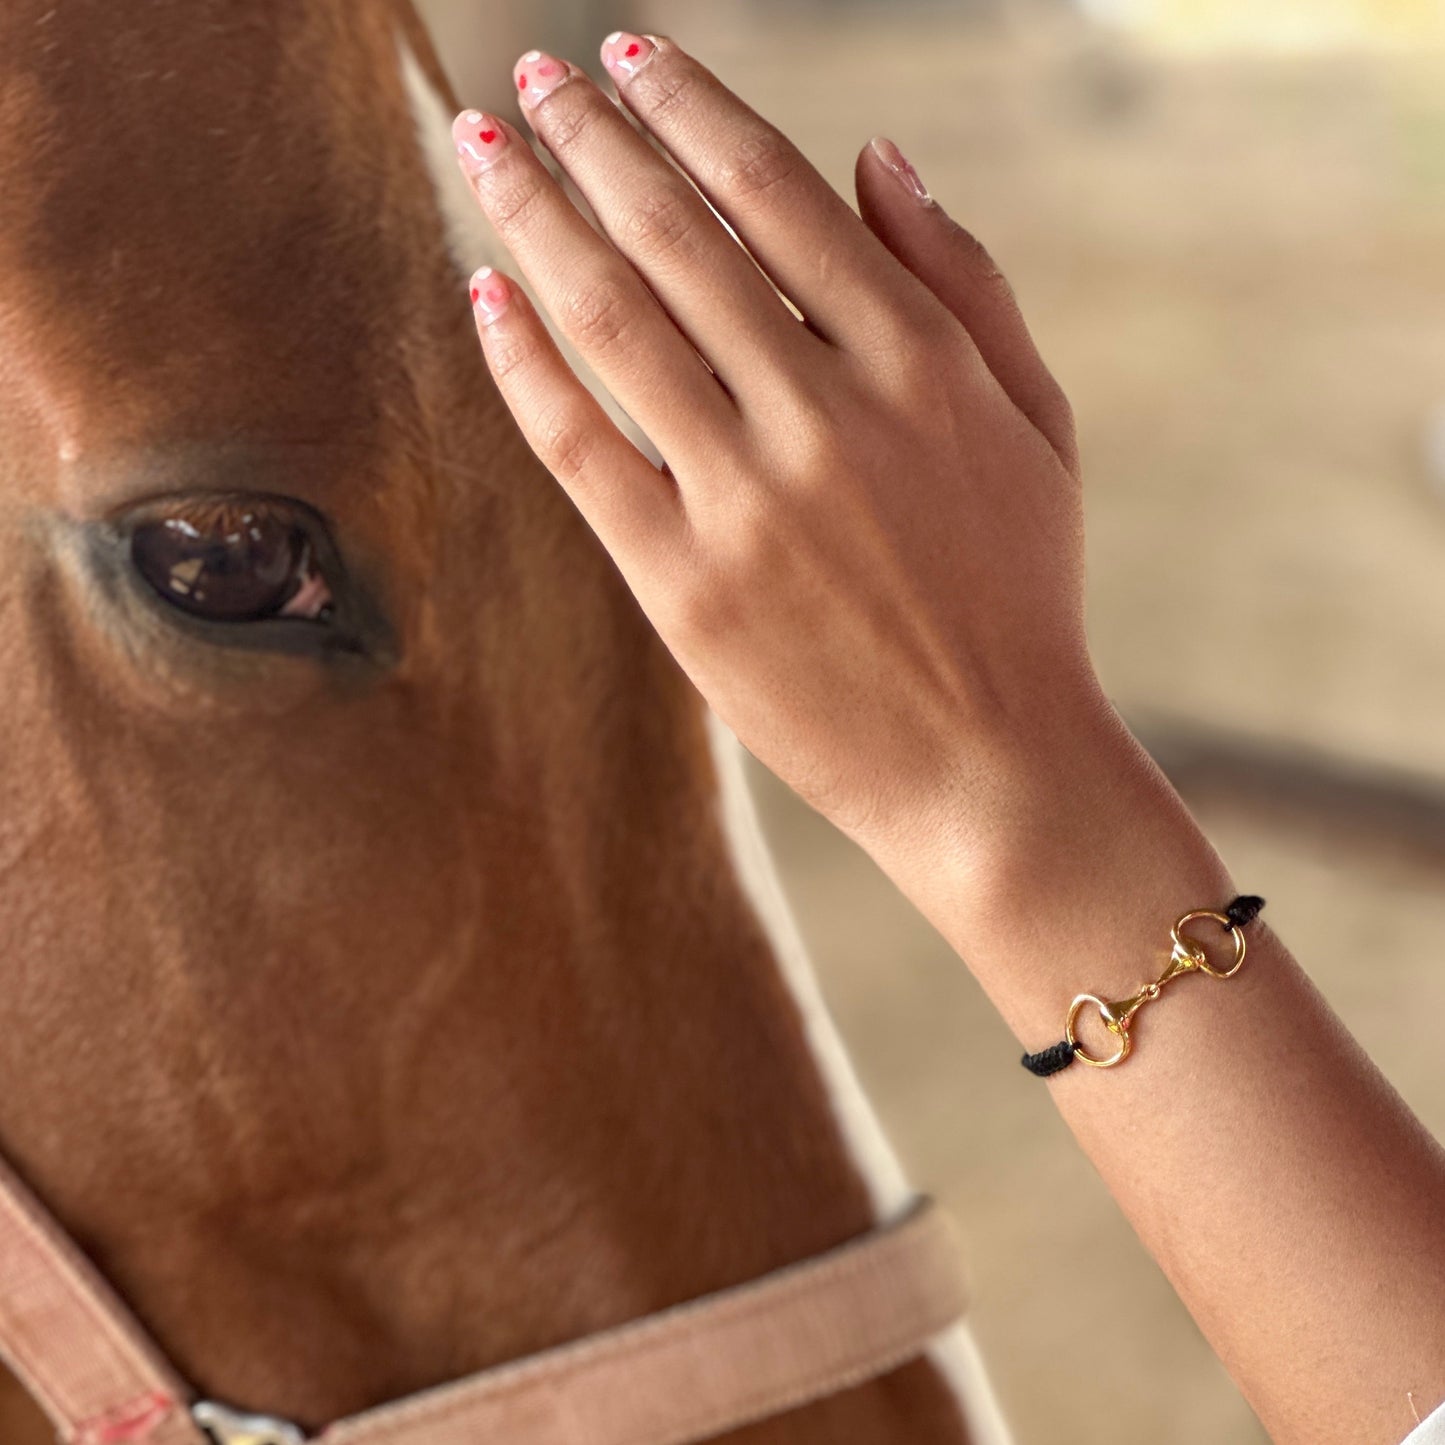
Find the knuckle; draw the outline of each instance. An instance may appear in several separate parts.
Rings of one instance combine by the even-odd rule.
[[[522,369],[535,353],[534,345],[528,340],[516,335],[504,334],[493,339],[487,351],[488,361],[494,379],[499,382],[511,377]]]
[[[789,475],[795,483],[809,483],[826,475],[836,462],[834,430],[814,411],[795,412],[789,430],[784,460]]]
[[[543,415],[536,424],[537,451],[548,468],[558,480],[565,484],[575,482],[585,473],[596,451],[597,441],[593,429],[586,425],[574,408],[559,407]]]
[[[800,157],[794,146],[776,131],[769,130],[748,137],[736,145],[721,165],[717,179],[720,190],[736,198],[751,199],[764,196],[779,186],[785,184],[798,174]]]
[[[623,286],[614,278],[608,277],[577,288],[563,301],[560,318],[566,332],[582,347],[595,351],[608,351],[616,347],[630,331],[633,311],[631,300]]]
[[[524,227],[540,204],[550,182],[528,168],[519,173],[495,178],[486,188],[484,197],[489,218],[500,232],[514,232]]]
[[[660,66],[655,62],[644,69],[632,86],[634,95],[641,89],[643,106],[650,120],[671,122],[694,107],[703,73],[700,67],[673,54],[666,57],[670,63]],[[640,88],[638,81],[645,82]]]
[[[780,434],[782,439],[774,455],[785,479],[795,485],[807,485],[834,475],[844,460],[840,453],[840,437],[844,431],[830,411],[810,390],[790,387],[783,380],[776,399],[781,421]]]
[[[961,321],[944,306],[930,302],[906,317],[902,330],[911,341],[911,351],[920,360],[927,363],[937,359],[952,365],[968,353],[968,336]]]
[[[963,326],[944,307],[928,307],[892,317],[881,323],[869,346],[873,369],[894,397],[927,403],[955,390],[966,381],[969,369],[969,348]]]
[[[1016,290],[1006,274],[997,268],[995,263],[989,262],[994,268],[987,278],[987,283],[994,288],[1003,302],[1012,311],[1021,316],[1022,312]]]
[[[575,150],[590,134],[601,113],[595,100],[601,100],[583,86],[565,86],[562,95],[572,92],[572,104],[558,107],[554,101],[545,116],[545,141],[549,150],[559,159]]]
[[[1079,469],[1079,453],[1077,425],[1074,409],[1068,397],[1056,380],[1049,376],[1044,384],[1041,397],[1033,410],[1031,418],[1049,441],[1066,470],[1077,476]]]
[[[951,390],[963,382],[970,371],[971,348],[962,324],[950,313],[939,307],[918,318],[892,338],[885,348],[905,383],[916,391],[932,393],[940,388]]]
[[[654,257],[664,256],[681,248],[689,249],[697,230],[697,217],[693,201],[679,190],[673,189],[651,195],[641,203],[628,219],[627,228],[628,242]]]
[[[1072,403],[1060,384],[1050,373],[1043,384],[1042,409],[1053,419],[1055,424],[1061,432],[1072,438],[1076,431],[1076,418]]]
[[[959,263],[975,280],[998,284],[1010,295],[1012,290],[1007,279],[984,244],[970,231],[954,221],[951,226],[954,244],[959,256]]]

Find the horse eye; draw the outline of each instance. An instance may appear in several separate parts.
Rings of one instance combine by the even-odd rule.
[[[335,604],[331,588],[318,563],[312,535],[293,510],[278,501],[219,499],[172,506],[166,513],[138,522],[131,530],[131,557],[138,572],[161,597],[187,613],[218,622],[246,622],[274,618],[295,618],[326,622]]]

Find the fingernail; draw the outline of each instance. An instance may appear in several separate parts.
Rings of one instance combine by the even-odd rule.
[[[470,300],[481,325],[490,325],[499,319],[505,312],[511,300],[511,287],[507,279],[489,267],[482,267],[473,274],[470,283]]]
[[[514,76],[523,106],[536,106],[570,74],[567,64],[540,50],[532,50],[524,54],[514,67]]]
[[[877,137],[870,142],[872,149],[885,166],[904,184],[916,200],[924,204],[934,204],[933,200],[917,171],[892,141],[883,137]]]
[[[620,84],[637,72],[656,53],[656,44],[647,37],[623,31],[616,31],[606,38],[601,48],[601,59],[606,68]]]
[[[454,121],[452,133],[458,156],[464,170],[471,175],[476,175],[492,164],[507,144],[507,135],[500,122],[494,117],[476,110],[468,110],[459,114]]]

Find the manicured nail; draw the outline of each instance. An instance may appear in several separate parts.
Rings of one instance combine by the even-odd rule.
[[[490,325],[499,319],[505,312],[511,300],[511,287],[506,278],[489,267],[481,267],[471,277],[469,294],[475,312],[482,325]]]
[[[532,50],[524,54],[514,67],[514,76],[523,106],[531,107],[538,104],[570,75],[570,71],[565,63],[539,50]]]
[[[467,110],[458,115],[453,124],[452,134],[460,163],[468,175],[476,175],[492,164],[507,144],[507,135],[500,122],[494,117],[476,110]]]
[[[601,58],[604,65],[620,85],[638,71],[656,52],[656,44],[647,37],[617,30],[606,38],[601,48]]]
[[[883,137],[877,137],[870,142],[872,150],[884,164],[910,192],[918,202],[928,205],[935,204],[917,171],[892,141]]]

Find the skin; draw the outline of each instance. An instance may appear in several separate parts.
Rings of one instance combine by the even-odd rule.
[[[9,0],[0,9],[0,673],[4,693],[0,774],[0,1148],[121,1292],[198,1393],[315,1428],[342,1415],[750,1278],[864,1232],[875,1220],[769,944],[739,887],[721,829],[702,704],[576,510],[528,450],[479,357],[396,63],[399,29],[429,58],[408,9],[351,0],[185,0],[184,6]],[[295,498],[322,518],[364,620],[351,650],[295,644],[299,632],[200,629],[144,588],[112,533],[141,503],[163,510],[216,487]],[[733,1445],[966,1444],[956,1403],[932,1365],[919,1361],[836,1399],[729,1437]],[[52,1433],[14,1392],[0,1397],[5,1445],[37,1445]]]
[[[607,547],[642,607],[689,676],[755,755],[868,851],[955,946],[1029,1050],[1059,1039],[1068,999],[1085,989],[1121,999],[1164,970],[1172,921],[1194,907],[1220,908],[1240,890],[1188,812],[1103,697],[1084,644],[1079,470],[1068,406],[1034,349],[1008,286],[980,246],[870,146],[857,163],[859,219],[784,139],[670,39],[617,70],[620,111],[574,67],[546,96],[523,95],[526,118],[600,218],[595,234],[515,133],[484,168],[463,157],[478,197],[560,329],[657,444],[666,466],[655,469],[607,419],[573,376],[525,296],[499,278],[481,278],[478,333],[495,379],[530,443]],[[1180,980],[1138,1025],[1133,1057],[1107,1075],[1076,1065],[1044,1086],[1279,1445],[1394,1445],[1445,1396],[1445,1154],[1364,1056],[1267,923],[1256,922],[1239,978]],[[677,172],[695,181],[804,319],[800,324]],[[1200,935],[1217,967],[1230,961],[1219,932]],[[677,171],[637,137],[626,114],[669,153]],[[1079,1329],[1108,1301],[1080,1303]]]

